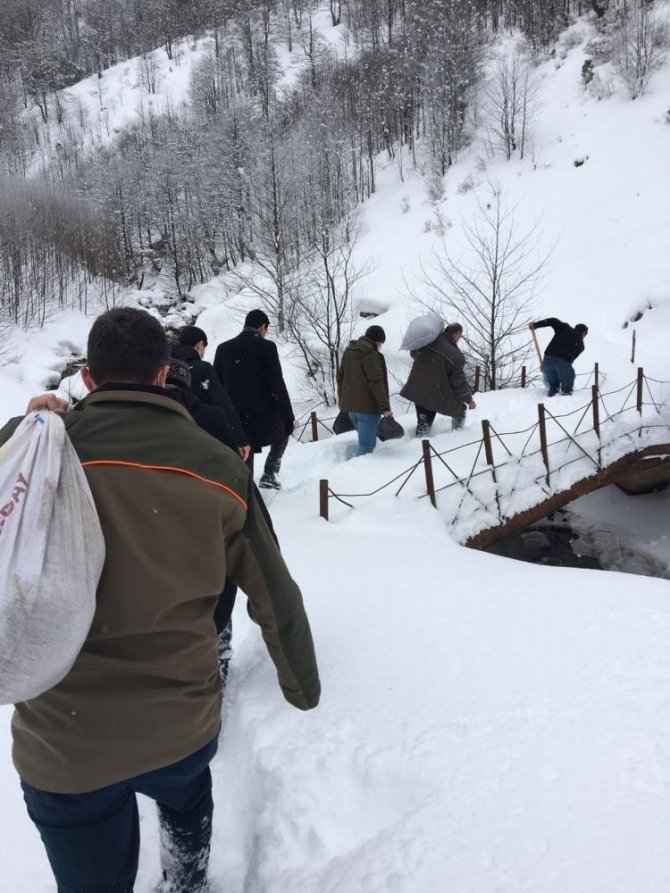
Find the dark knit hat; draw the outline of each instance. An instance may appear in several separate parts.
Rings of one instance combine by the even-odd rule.
[[[579,334],[585,335],[588,334],[588,327],[587,325],[582,323],[578,323],[575,327],[575,331]]]
[[[181,328],[178,333],[178,341],[179,345],[193,347],[200,342],[204,342],[205,348],[208,344],[207,334],[199,327],[191,325],[188,325]]]
[[[384,343],[386,339],[385,331],[381,326],[377,325],[372,325],[367,329],[365,333],[365,337],[369,338],[377,343]]]
[[[255,309],[248,313],[245,319],[244,327],[257,329],[264,325],[270,326],[269,319],[265,312],[259,309]]]
[[[191,371],[188,365],[175,357],[170,357],[169,368],[166,383],[182,388],[184,390],[190,390],[191,384]]]
[[[448,324],[445,328],[445,333],[449,335],[458,334],[462,334],[463,328],[460,323],[455,322]]]

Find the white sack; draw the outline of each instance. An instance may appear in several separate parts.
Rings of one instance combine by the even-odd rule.
[[[97,587],[105,557],[104,541],[94,502],[83,470],[60,417],[52,412],[40,411],[27,415],[0,451],[0,704],[14,703],[35,697],[57,684],[70,670],[87,636],[95,611]]]
[[[435,313],[431,312],[423,316],[418,317],[411,322],[404,336],[400,349],[403,350],[417,350],[430,344],[444,331],[444,321]]]

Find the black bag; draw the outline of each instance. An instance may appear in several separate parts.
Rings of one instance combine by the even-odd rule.
[[[387,440],[402,438],[405,432],[403,428],[393,417],[389,416],[390,417],[382,417],[379,423],[377,434],[378,439],[383,442]]]
[[[340,411],[333,424],[333,431],[335,435],[338,435],[352,431],[355,427],[352,422],[347,411]]]

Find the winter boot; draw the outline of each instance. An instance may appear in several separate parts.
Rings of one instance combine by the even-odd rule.
[[[431,428],[427,418],[424,414],[420,414],[418,417],[416,429],[415,433],[415,437],[420,438],[424,438],[428,436],[430,432]]]
[[[259,484],[259,488],[280,490],[282,486],[275,473],[264,473],[260,479]]]

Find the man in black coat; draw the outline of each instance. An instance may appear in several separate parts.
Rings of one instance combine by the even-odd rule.
[[[259,487],[281,489],[281,484],[277,478],[288,439],[294,428],[294,415],[282,372],[276,345],[267,339],[269,320],[263,310],[252,310],[247,315],[242,332],[237,337],[218,345],[214,362],[214,369],[231,398],[246,433],[253,453],[260,453],[269,444],[270,448]]]
[[[573,362],[584,351],[584,339],[588,332],[588,328],[585,324],[579,323],[574,328],[556,318],[548,318],[543,320],[529,323],[529,327],[532,331],[538,328],[551,327],[554,331],[554,336],[545,351],[543,361],[543,372],[549,388],[548,397],[553,396],[560,392],[565,395],[572,394],[575,377]]]
[[[186,364],[190,371],[190,389],[201,404],[219,407],[225,416],[227,425],[232,437],[232,443],[226,443],[239,453],[243,460],[247,461],[251,450],[248,437],[244,430],[234,406],[228,394],[211,364],[203,360],[204,352],[208,344],[206,333],[198,326],[185,326],[178,331],[178,344],[171,347],[171,355]]]

